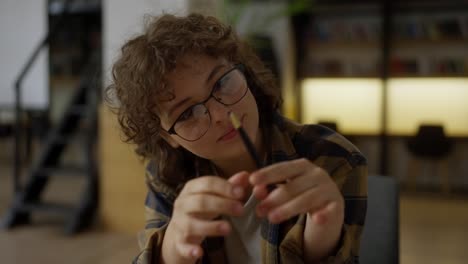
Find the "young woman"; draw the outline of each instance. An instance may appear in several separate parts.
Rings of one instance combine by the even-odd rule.
[[[299,125],[281,116],[278,112],[280,100],[272,73],[263,65],[250,48],[240,41],[233,31],[212,17],[194,14],[184,17],[162,15],[149,23],[144,33],[128,41],[123,47],[113,69],[113,83],[107,91],[115,93],[120,105],[115,109],[127,142],[136,143],[137,153],[148,160],[147,179],[149,190],[146,202],[147,225],[142,235],[142,251],[134,261],[138,263],[358,263],[360,237],[366,212],[367,176],[366,160],[352,144],[333,131],[318,125]],[[230,123],[229,112],[235,113],[267,166],[257,169],[237,132]],[[274,190],[266,187],[272,184],[277,185]]]

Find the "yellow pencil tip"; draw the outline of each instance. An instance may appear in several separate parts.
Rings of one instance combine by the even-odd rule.
[[[241,125],[239,121],[235,115],[234,112],[230,112],[229,114],[230,120],[231,118],[231,123],[232,123],[235,129],[241,128],[240,127]]]

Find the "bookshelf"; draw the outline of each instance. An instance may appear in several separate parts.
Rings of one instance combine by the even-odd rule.
[[[380,4],[370,1],[358,1],[352,4],[342,3],[335,1],[319,1],[312,8],[309,14],[293,19],[297,37],[298,48],[297,61],[297,75],[299,82],[298,88],[299,99],[297,103],[300,123],[335,122],[340,131],[349,135],[377,135],[382,131],[380,112],[382,92],[382,82],[379,78],[381,63],[381,25]]]
[[[454,137],[463,137],[468,135],[468,107],[462,98],[468,97],[468,6],[456,5],[449,1],[445,5],[419,1],[410,1],[409,4],[397,6],[393,16],[393,23],[391,49],[389,64],[390,77],[388,81],[387,111],[388,115],[388,134],[393,135],[411,135],[416,133],[419,124],[442,124],[447,134]]]
[[[457,91],[454,95],[454,103],[457,96],[462,96],[459,81],[468,80],[468,15],[468,3],[461,5],[461,1],[447,1],[443,2],[410,0],[410,1],[392,1],[388,18],[384,17],[384,1],[355,1],[352,5],[342,1],[317,1],[310,12],[294,22],[298,37],[297,74],[300,83],[298,93],[300,98],[310,98],[310,92],[324,101],[337,102],[343,99],[354,100],[351,93],[329,94],[326,82],[335,87],[339,85],[357,87],[360,79],[365,87],[371,80],[382,80],[374,82],[375,89],[384,91],[372,92],[374,97],[367,102],[372,108],[361,106],[367,103],[357,99],[360,104],[354,106],[357,112],[369,111],[382,113],[382,118],[373,121],[381,124],[372,126],[372,130],[366,129],[370,126],[364,122],[351,122],[356,126],[362,126],[362,130],[349,124],[339,124],[345,134],[378,135],[383,132],[393,135],[411,135],[415,129],[395,129],[386,115],[394,111],[398,104],[388,102],[394,102],[404,95],[404,90],[398,88],[399,84],[405,86],[408,92],[412,87],[405,84],[406,80],[414,86],[421,87],[435,80],[442,87],[438,96],[446,98],[445,93],[449,91]],[[305,122],[335,121],[348,122],[355,119],[348,110],[337,109],[321,116],[322,110],[302,99],[297,103],[300,121]],[[456,135],[468,134],[468,123],[454,130],[449,129],[449,133]],[[383,32],[384,19],[389,19],[390,29],[387,33]],[[336,82],[336,79],[352,80],[353,84],[349,85],[345,82]],[[442,88],[457,82],[457,88]],[[376,106],[373,102],[380,102],[384,105]],[[388,53],[385,57],[385,44]],[[436,92],[433,88],[426,91]],[[425,120],[413,120],[418,123]]]
[[[304,58],[299,65],[300,77],[355,77],[360,76],[364,77],[379,76],[381,56],[382,17],[377,8],[368,10],[365,14],[361,12],[344,14],[332,12],[329,6],[325,11],[312,13],[307,24],[300,32],[303,45]],[[390,75],[401,77],[431,76],[446,77],[468,76],[468,70],[468,10],[449,9],[429,13],[422,11],[400,12],[394,10],[391,37]]]
[[[305,27],[302,31],[302,39],[304,56],[298,67],[301,78],[312,77],[370,77],[378,75],[379,53],[380,18],[376,10],[369,10],[364,16],[360,14],[351,14],[344,17],[327,9],[327,11],[317,12],[311,15]]]
[[[298,98],[297,105],[300,123],[335,122],[341,133],[354,138],[377,140],[378,150],[370,156],[379,156],[380,173],[387,174],[387,162],[390,149],[389,142],[397,138],[414,135],[419,124],[426,123],[443,124],[449,137],[468,137],[468,104],[464,103],[462,98],[468,98],[468,2],[451,0],[443,1],[422,0],[370,1],[358,0],[353,2],[336,0],[332,1],[324,1],[316,0],[308,12],[293,19],[298,48],[297,59]]]
[[[414,10],[408,11],[403,10],[395,14],[392,33],[392,44],[394,47],[392,56],[390,62],[390,73],[395,76],[402,77],[406,75],[409,77],[421,76],[422,77],[459,77],[468,76],[468,29],[468,10],[459,10],[451,7],[446,9],[442,8],[438,11],[427,12]]]

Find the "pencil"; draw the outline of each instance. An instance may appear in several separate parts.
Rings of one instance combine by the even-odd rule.
[[[233,112],[230,112],[229,115],[231,122],[236,130],[238,131],[241,136],[242,140],[250,155],[255,162],[258,169],[262,168],[263,167],[263,163],[262,163],[252,142],[241,125],[241,124]],[[266,186],[269,193],[277,187],[277,184],[272,183],[274,184],[269,184]],[[280,183],[284,183],[286,182],[282,182]]]
[[[259,157],[252,142],[243,128],[241,124],[233,112],[229,112],[229,116],[234,127],[239,133],[246,148],[251,157],[254,161],[257,167],[258,168],[262,168],[263,166],[262,162]]]

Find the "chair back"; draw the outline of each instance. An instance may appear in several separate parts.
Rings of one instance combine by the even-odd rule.
[[[435,159],[439,159],[444,157],[448,155],[452,148],[453,143],[445,134],[443,126],[439,125],[421,125],[418,130],[417,134],[409,139],[407,142],[407,146],[410,153],[418,157]]]
[[[399,263],[399,190],[397,182],[395,178],[384,176],[368,176],[368,203],[365,223],[361,242],[360,255],[360,264],[395,264]]]

